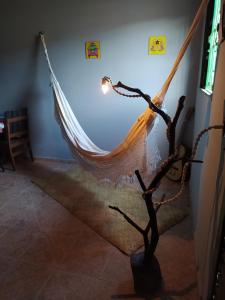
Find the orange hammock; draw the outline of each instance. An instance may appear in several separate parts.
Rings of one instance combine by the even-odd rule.
[[[93,168],[100,177],[107,177],[116,180],[120,176],[133,174],[134,170],[137,169],[144,171],[149,171],[148,156],[154,155],[151,152],[151,144],[147,152],[146,147],[147,136],[150,132],[154,124],[154,120],[156,115],[152,110],[148,108],[139,116],[130,129],[127,135],[122,142],[110,152],[102,150],[93,143],[83,130],[75,116],[60,86],[53,71],[50,61],[44,37],[42,33],[41,38],[45,53],[51,77],[52,86],[56,102],[56,107],[60,122],[65,133],[74,150]],[[201,4],[179,52],[171,71],[168,76],[161,89],[152,99],[153,103],[160,105],[163,103],[166,93],[182,59],[185,53],[187,48],[191,41],[198,24],[207,6],[208,0],[202,0]]]

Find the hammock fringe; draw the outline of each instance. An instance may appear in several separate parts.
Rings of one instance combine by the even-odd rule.
[[[152,140],[151,141],[150,149],[151,153],[147,153],[147,135],[150,133],[153,126],[156,115],[153,111],[148,108],[139,116],[130,129],[127,135],[122,142],[110,152],[101,149],[91,141],[80,125],[67,100],[54,73],[49,57],[43,31],[39,33],[42,42],[50,74],[53,92],[55,97],[57,113],[62,126],[73,148],[86,162],[90,164],[92,168],[102,169],[106,168],[108,173],[109,178],[115,179],[122,174],[133,174],[136,169],[149,173],[153,170],[148,170],[153,166],[147,161],[150,154],[156,160],[160,157],[157,151],[157,148]],[[166,93],[175,75],[181,61],[190,43],[202,16],[207,6],[208,0],[202,0],[201,4],[180,50],[173,66],[168,76],[161,89],[152,100],[155,104],[160,105],[163,103]],[[105,171],[102,177],[105,177]]]

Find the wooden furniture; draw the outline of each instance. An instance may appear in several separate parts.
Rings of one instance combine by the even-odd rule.
[[[1,152],[1,146],[0,148],[0,168],[2,171],[3,173],[5,170],[5,169],[3,165],[2,153]]]
[[[14,170],[16,170],[15,157],[28,152],[32,161],[33,161],[33,156],[29,138],[28,125],[28,119],[27,110],[25,109],[21,109],[23,110],[17,112],[18,116],[8,116],[9,114],[6,113],[5,122],[5,141],[7,145],[9,155],[13,169]],[[15,111],[14,114],[15,115]]]

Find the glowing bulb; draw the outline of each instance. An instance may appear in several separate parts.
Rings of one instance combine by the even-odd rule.
[[[102,90],[103,94],[105,94],[109,91],[110,85],[109,79],[106,77],[105,76],[102,80]]]
[[[108,83],[104,83],[106,84],[102,84],[102,90],[103,94],[105,94],[109,91],[109,87]]]

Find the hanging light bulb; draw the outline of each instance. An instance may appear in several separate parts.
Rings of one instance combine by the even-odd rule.
[[[105,76],[106,77],[102,78],[102,90],[103,94],[105,94],[109,91],[110,85],[110,79],[109,78]]]
[[[109,90],[109,88],[108,83],[104,83],[103,85],[102,83],[102,90],[103,94],[106,94]]]

